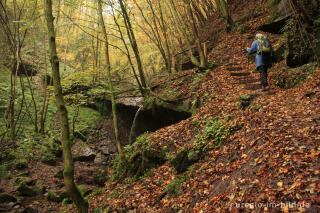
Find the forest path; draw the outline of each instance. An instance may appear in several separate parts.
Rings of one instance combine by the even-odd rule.
[[[194,165],[193,169],[183,174],[177,174],[169,162],[153,170],[151,175],[138,182],[133,183],[129,188],[124,184],[119,184],[114,188],[110,185],[106,185],[106,193],[102,196],[97,197],[91,202],[92,206],[108,206],[109,210],[124,209],[135,209],[139,212],[174,212],[178,209],[184,212],[231,212],[230,205],[237,203],[275,203],[279,205],[289,200],[298,204],[309,202],[315,213],[317,208],[317,196],[319,180],[320,164],[319,160],[320,152],[318,145],[320,141],[320,69],[305,82],[294,89],[286,90],[277,87],[273,80],[274,72],[280,72],[276,65],[275,71],[269,74],[269,82],[272,88],[268,91],[262,91],[260,86],[259,73],[252,73],[255,63],[250,61],[248,69],[247,55],[244,50],[251,42],[243,36],[226,34],[220,41],[217,47],[209,55],[210,62],[214,58],[221,62],[220,66],[210,72],[200,84],[197,92],[201,94],[214,97],[194,113],[192,117],[179,123],[161,129],[151,134],[155,143],[162,147],[170,146],[178,152],[187,148],[202,130],[209,119],[219,118],[223,119],[230,118],[233,124],[243,126],[240,130],[231,135],[222,147],[208,153],[206,159]],[[165,196],[159,197],[169,184],[176,180],[180,179],[185,174],[190,178],[181,183],[179,192],[176,197]],[[249,107],[242,110],[239,106],[239,98],[244,94],[252,97]],[[279,207],[271,210],[275,212],[282,211]],[[112,196],[115,189],[119,196]],[[312,91],[313,96],[307,95]],[[271,35],[271,42],[275,39]]]

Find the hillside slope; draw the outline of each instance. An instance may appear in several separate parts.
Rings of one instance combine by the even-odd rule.
[[[194,113],[192,117],[177,124],[163,128],[150,134],[153,143],[162,148],[169,148],[172,153],[178,153],[193,144],[198,134],[202,132],[209,120],[220,118],[224,124],[231,121],[233,125],[243,127],[227,138],[221,147],[211,150],[195,164],[183,173],[178,174],[169,161],[151,171],[149,175],[135,182],[126,180],[116,186],[112,183],[107,184],[104,195],[97,196],[90,200],[91,211],[97,208],[120,212],[190,212],[282,212],[297,211],[318,212],[320,208],[320,182],[319,178],[320,170],[320,73],[319,69],[302,84],[295,88],[286,90],[277,87],[273,79],[277,73],[282,72],[283,62],[276,64],[270,73],[269,80],[272,88],[268,91],[262,91],[260,87],[259,74],[250,72],[254,69],[253,61],[247,66],[247,56],[244,52],[245,48],[250,45],[258,22],[262,17],[249,20],[248,24],[252,29],[247,33],[224,34],[215,48],[209,55],[224,63],[203,77],[199,84],[198,94],[213,96],[201,108]],[[247,99],[250,107],[241,107],[241,99]],[[269,35],[272,42],[276,42],[279,36],[275,35]],[[173,187],[175,193],[169,194],[168,186]],[[209,139],[208,143],[215,143]]]

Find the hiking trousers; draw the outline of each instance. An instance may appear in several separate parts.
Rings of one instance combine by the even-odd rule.
[[[268,86],[267,78],[268,72],[267,74],[268,67],[263,65],[264,66],[259,66],[258,69],[259,73],[260,71],[260,75],[261,85],[264,87]]]

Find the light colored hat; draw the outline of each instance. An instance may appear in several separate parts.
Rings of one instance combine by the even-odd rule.
[[[256,38],[255,36],[256,39],[262,38],[263,35],[260,33],[256,34]]]

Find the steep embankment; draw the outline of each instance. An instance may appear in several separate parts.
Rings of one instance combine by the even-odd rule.
[[[163,128],[151,134],[152,142],[163,148],[169,148],[172,153],[177,153],[194,143],[197,134],[202,132],[208,120],[218,118],[225,122],[230,121],[236,126],[243,127],[228,137],[220,148],[216,148],[210,151],[184,173],[177,174],[173,166],[168,161],[154,170],[146,177],[136,182],[125,182],[117,185],[107,184],[105,194],[94,198],[90,200],[91,210],[97,208],[117,211],[154,212],[234,212],[242,211],[247,212],[277,212],[302,211],[315,212],[319,211],[320,175],[320,76],[319,69],[301,85],[293,89],[285,90],[277,87],[272,79],[278,72],[282,72],[280,64],[276,64],[269,77],[272,88],[268,91],[262,91],[259,85],[259,74],[250,72],[254,67],[253,63],[247,68],[247,57],[243,50],[251,43],[254,30],[261,17],[249,20],[248,24],[253,30],[243,34],[225,34],[209,56],[217,58],[223,65],[211,71],[199,82],[199,88],[197,92],[205,96],[211,96],[201,108],[194,113],[192,117],[177,124]],[[275,42],[279,36],[269,35],[271,41]],[[183,85],[187,88],[191,85]]]

